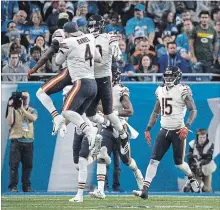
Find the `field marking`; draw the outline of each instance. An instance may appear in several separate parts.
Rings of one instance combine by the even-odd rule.
[[[172,208],[179,209],[185,209],[189,208],[198,209],[206,209],[206,210],[210,209],[214,209],[216,207],[212,206],[194,206],[186,205],[182,206],[174,205],[154,205],[150,206],[146,205],[128,206],[116,206],[118,205],[112,206],[97,206],[93,208],[94,207],[84,206],[76,206],[72,205],[68,206],[63,206],[63,205],[61,206],[51,206],[51,208],[56,209],[61,209],[59,208],[65,209],[69,209],[69,208],[73,209],[75,207],[78,209],[88,209],[92,210],[101,209],[138,209],[174,209]],[[33,205],[28,207],[45,207],[49,209],[50,209],[50,206],[41,204],[37,205]],[[6,207],[7,209],[19,207],[21,206],[16,206],[10,207],[2,206],[3,208]]]

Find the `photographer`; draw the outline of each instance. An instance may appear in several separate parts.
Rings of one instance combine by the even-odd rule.
[[[201,190],[203,192],[211,192],[212,190],[211,184],[212,180],[212,174],[216,169],[216,165],[213,159],[214,144],[209,141],[207,131],[204,129],[198,129],[198,130],[196,134],[196,140],[189,141],[188,165],[189,164],[191,170],[192,170],[200,184]],[[188,192],[192,190],[190,190],[190,185],[188,182],[184,188],[184,192]]]
[[[33,152],[34,130],[34,123],[37,119],[37,111],[29,106],[30,98],[29,92],[23,91],[21,92],[13,92],[11,97],[9,99],[7,108],[6,113],[7,122],[10,127],[9,138],[11,142],[10,147],[9,163],[10,169],[10,179],[9,190],[12,192],[18,192],[17,186],[18,182],[18,173],[19,163],[22,162],[22,190],[25,192],[34,192],[31,188],[30,181],[30,175],[32,170],[33,158]]]

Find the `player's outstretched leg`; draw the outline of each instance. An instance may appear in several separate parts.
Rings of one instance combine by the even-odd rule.
[[[105,198],[104,187],[105,183],[106,171],[106,165],[111,163],[111,160],[107,152],[107,149],[104,145],[100,150],[100,152],[98,156],[97,155],[98,160],[97,169],[97,173],[98,189],[94,190],[94,191],[89,193],[90,196],[94,198],[103,199]]]
[[[155,160],[151,159],[149,164],[147,168],[144,184],[143,190],[140,191],[134,190],[133,193],[135,196],[138,196],[144,199],[147,199],[148,197],[148,190],[152,181],[155,176],[157,171],[157,167],[158,167],[160,161]]]
[[[124,129],[121,123],[119,118],[113,113],[110,114],[105,116],[107,116],[107,117],[114,126],[114,127],[119,133],[119,135],[121,139],[121,152],[122,154],[126,154],[128,151],[128,146],[129,148],[128,141],[128,135]]]
[[[54,122],[53,128],[52,135],[55,135],[61,126],[63,124],[64,124],[65,119],[60,115],[59,114],[54,105],[52,100],[46,92],[41,88],[39,88],[36,94],[37,98],[41,101],[42,105],[46,108],[51,115],[53,119],[53,124]]]
[[[199,183],[196,179],[188,164],[185,162],[181,163],[183,164],[177,165],[176,166],[176,167],[184,172],[188,177],[188,182],[187,185],[188,183],[191,187],[192,192],[200,192],[200,187]]]
[[[136,179],[136,180],[139,190],[142,190],[144,185],[144,179],[142,174],[140,170],[137,166],[136,162],[132,157],[131,159],[131,163],[127,166],[132,169],[133,172]]]
[[[83,194],[85,186],[87,179],[87,168],[88,162],[85,158],[81,157],[79,157],[79,166],[78,183],[78,189],[77,193],[74,198],[73,198],[68,201],[73,202],[83,202]]]

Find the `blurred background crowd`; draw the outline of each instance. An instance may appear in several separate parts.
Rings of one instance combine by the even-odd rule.
[[[66,20],[76,22],[81,31],[86,32],[87,21],[90,16],[94,14],[98,14],[103,16],[106,22],[105,32],[117,34],[120,48],[123,54],[124,60],[124,64],[113,63],[111,68],[119,68],[121,72],[130,75],[122,77],[122,81],[151,81],[152,77],[147,76],[131,77],[135,73],[163,73],[167,66],[172,65],[180,67],[183,73],[207,73],[207,77],[184,77],[183,80],[196,81],[203,80],[207,81],[214,80],[219,80],[219,78],[210,77],[208,73],[215,73],[220,74],[220,1],[109,1],[33,1],[20,1],[1,1],[1,61],[2,73],[27,73],[30,68],[32,68],[51,43],[51,37],[55,30],[61,27]],[[55,65],[54,59],[52,59],[37,71],[39,73],[57,73],[61,71],[61,67]],[[35,76],[30,80],[39,81],[45,81],[49,77],[41,76]],[[14,77],[9,75],[1,77],[3,81],[13,81]],[[16,76],[16,81],[27,81],[27,76]]]

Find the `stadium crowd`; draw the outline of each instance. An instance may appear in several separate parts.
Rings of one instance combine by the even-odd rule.
[[[113,62],[112,68],[119,68],[121,72],[129,75],[129,77],[122,77],[122,81],[151,81],[152,77],[146,76],[136,77],[132,77],[132,73],[163,73],[168,66],[177,66],[181,69],[183,73],[207,73],[207,77],[184,77],[184,80],[196,81],[201,80],[220,80],[208,76],[209,73],[220,73],[220,1],[83,1],[46,1],[1,1],[1,22],[2,26],[1,35],[1,61],[2,73],[26,73],[34,66],[41,56],[47,49],[51,42],[51,36],[66,20],[76,22],[81,31],[86,32],[87,21],[90,16],[94,14],[98,14],[103,16],[106,22],[105,33],[115,33],[118,35],[120,48],[123,54],[124,63],[120,64]],[[38,73],[60,73],[61,67],[55,65],[54,58],[38,70]],[[33,76],[29,80],[40,81],[45,81],[49,77],[41,76]],[[2,81],[13,81],[15,77],[11,76],[2,76]],[[27,76],[17,76],[16,81],[27,81]]]

